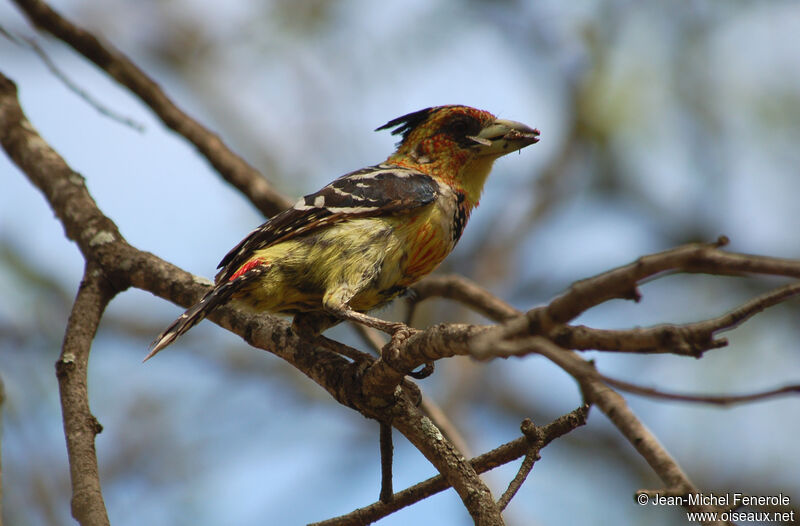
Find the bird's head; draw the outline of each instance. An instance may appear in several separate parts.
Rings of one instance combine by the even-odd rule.
[[[392,120],[375,130],[393,129],[392,134],[402,136],[397,149],[389,158],[388,162],[413,168],[444,180],[455,187],[464,191],[471,202],[476,204],[493,163],[499,157],[538,142],[539,131],[518,122],[497,118],[491,113],[466,106],[450,105],[427,108]]]

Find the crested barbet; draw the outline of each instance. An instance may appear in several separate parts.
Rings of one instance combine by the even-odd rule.
[[[392,134],[402,136],[395,152],[384,162],[343,175],[315,193],[302,197],[293,207],[283,211],[254,230],[221,260],[213,288],[153,341],[148,359],[182,335],[217,307],[233,300],[259,312],[294,314],[294,327],[318,332],[342,320],[350,320],[394,335],[407,327],[403,323],[388,322],[365,313],[386,304],[436,268],[454,248],[479,198],[495,159],[538,142],[539,131],[517,122],[497,118],[491,113],[465,106],[451,105],[428,108],[392,120],[375,130],[393,129]]]

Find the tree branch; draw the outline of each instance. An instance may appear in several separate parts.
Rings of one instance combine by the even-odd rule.
[[[82,526],[100,526],[109,524],[101,489],[94,441],[96,435],[102,431],[102,427],[90,411],[88,399],[88,362],[90,350],[101,318],[106,307],[117,291],[105,280],[101,269],[88,262],[67,326],[61,354],[56,364],[57,373],[72,486],[72,515]]]
[[[433,297],[445,298],[460,302],[492,320],[505,320],[519,315],[519,311],[504,301],[489,293],[473,281],[458,275],[435,275],[427,277],[412,287],[413,294],[409,300],[413,303],[418,303]]]
[[[533,309],[504,323],[488,332],[473,343],[473,353],[477,356],[486,353],[491,354],[490,348],[497,342],[523,335],[544,335],[553,334],[567,323],[587,310],[611,299],[630,299],[638,302],[640,296],[637,286],[645,279],[671,271],[720,275],[739,275],[743,273],[762,274],[800,278],[800,261],[762,256],[731,253],[719,249],[729,241],[723,236],[714,244],[690,244],[659,253],[644,256],[631,263],[593,277],[576,282],[563,294],[556,298],[546,306]],[[791,291],[773,303],[768,300],[763,304],[773,304],[797,293]],[[779,290],[778,295],[786,294],[787,290]],[[735,317],[742,314],[734,312]]]
[[[535,336],[524,339],[528,347],[549,358],[577,380],[587,401],[597,405],[643,457],[669,488],[685,493],[697,490],[676,462],[632,412],[623,398],[606,384],[591,365],[573,353],[559,347],[543,337]],[[752,271],[774,272],[783,275],[793,275],[797,263],[792,261],[757,257],[754,263],[744,263],[742,259],[753,257],[737,255],[723,253],[720,257],[738,268],[746,268]],[[786,287],[765,295],[769,299],[762,303],[763,297],[747,304],[725,319],[739,321],[740,315],[752,311],[754,305],[788,297],[790,289]],[[468,328],[473,332],[472,345],[476,348],[479,341],[481,345],[498,345],[496,338],[497,329],[489,330],[462,326],[462,330]],[[571,288],[586,300],[590,296],[602,296],[603,290],[593,292],[592,277],[576,287]],[[427,336],[432,340],[442,335],[433,335],[426,331],[408,340],[405,347],[415,347],[416,342]],[[669,260],[673,253],[696,253],[697,246],[690,245],[667,252]],[[616,286],[615,298],[619,291],[632,290],[621,282]],[[451,347],[438,353],[444,356],[459,352]],[[427,354],[422,361],[418,357],[406,366],[435,358]],[[692,511],[712,511],[711,507],[691,507]],[[465,343],[452,334],[448,341],[455,343]],[[615,279],[620,279],[611,272],[599,276],[601,282],[609,274]],[[550,307],[542,307],[536,312],[544,312]],[[653,262],[651,257],[645,256],[642,260]],[[520,341],[503,343],[523,345]],[[694,262],[692,268],[696,265],[702,266],[702,262]],[[711,260],[716,261],[718,254],[714,254]],[[719,269],[722,274],[729,273],[724,269]],[[541,325],[531,324],[537,329]],[[569,292],[559,298],[567,296]],[[519,317],[512,320],[518,321]]]
[[[702,321],[680,325],[664,324],[651,327],[615,330],[597,329],[581,325],[577,326],[559,324],[550,326],[548,331],[543,331],[541,326],[530,330],[542,331],[534,336],[544,336],[562,347],[577,350],[595,350],[649,354],[664,353],[700,358],[705,351],[726,346],[728,340],[715,338],[717,333],[733,329],[762,311],[800,294],[800,282],[794,282],[765,293],[718,317]],[[473,353],[476,358],[523,356],[528,348],[524,339],[493,342],[502,329],[491,329],[487,334],[491,339],[476,342]]]
[[[273,188],[268,181],[243,159],[228,148],[219,137],[178,108],[157,84],[128,58],[109,44],[103,43],[90,32],[73,24],[41,0],[13,0],[28,17],[32,24],[66,43],[132,92],[156,114],[166,126],[191,142],[225,180],[242,192],[265,216],[269,217],[291,206],[291,202]]]
[[[315,523],[309,526],[358,526],[374,522],[396,511],[432,496],[450,487],[447,481],[440,475],[428,479],[395,494],[389,503],[379,501],[345,515]],[[513,461],[526,454],[530,447],[530,440],[526,435],[500,446],[491,451],[474,458],[470,462],[477,473],[481,474]],[[542,437],[541,449],[554,440],[585,424],[590,406],[584,405],[544,426],[536,428]]]
[[[731,395],[693,395],[680,393],[666,392],[661,390],[643,386],[612,378],[598,373],[598,377],[605,383],[622,391],[658,399],[711,404],[722,406],[728,406],[741,403],[746,403],[768,399],[791,394],[800,394],[800,384],[794,384],[749,394]]]
[[[100,114],[123,125],[127,126],[136,131],[143,132],[145,128],[143,124],[121,114],[106,106],[81,87],[75,82],[63,71],[58,66],[49,56],[41,46],[32,38],[21,37],[14,36],[0,25],[0,33],[10,41],[21,47],[27,48],[36,54],[53,75],[62,82],[67,89],[71,91],[95,109]]]
[[[630,409],[623,397],[606,385],[598,376],[594,368],[575,353],[560,348],[544,338],[534,337],[538,353],[546,357],[570,374],[579,384],[587,402],[597,406],[634,447],[666,485],[684,493],[698,493],[697,489],[677,463],[663,447],[656,438],[642,423]],[[699,506],[686,506],[691,511],[714,511],[713,507]]]
[[[530,446],[516,475],[498,501],[498,506],[504,510],[518,491],[530,473],[535,462],[540,459],[539,453],[543,445],[544,437],[540,429],[535,426],[531,420],[525,419],[521,425],[521,432],[528,438]]]
[[[386,423],[380,421],[379,437],[381,468],[381,486],[379,498],[382,502],[389,502],[393,494],[392,466],[393,462],[392,426]]]
[[[399,398],[390,410],[392,425],[402,432],[411,443],[429,460],[456,491],[476,524],[483,525],[504,525],[501,511],[494,500],[489,489],[480,478],[474,467],[463,456],[442,434],[429,418],[423,415],[416,406],[412,406],[406,398]]]

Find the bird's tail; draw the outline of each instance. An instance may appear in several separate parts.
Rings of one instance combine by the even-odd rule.
[[[251,281],[262,273],[264,267],[257,267],[251,269],[232,280],[217,285],[202,298],[199,302],[188,309],[158,336],[150,345],[150,351],[143,361],[147,361],[201,321],[219,306],[228,302],[233,294],[241,289],[247,282]]]

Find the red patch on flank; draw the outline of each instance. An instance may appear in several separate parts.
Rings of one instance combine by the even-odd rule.
[[[228,280],[231,281],[242,275],[248,271],[258,266],[266,264],[266,260],[259,258],[255,258],[250,260],[240,267]]]

